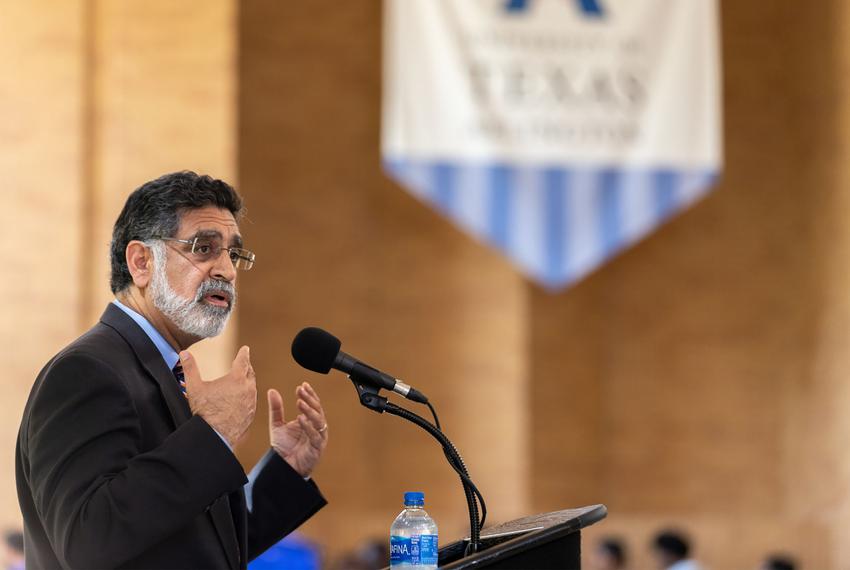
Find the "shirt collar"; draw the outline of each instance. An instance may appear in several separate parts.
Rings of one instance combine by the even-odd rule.
[[[149,337],[161,354],[169,370],[172,370],[179,360],[179,355],[169,343],[164,338],[158,330],[144,317],[115,299],[111,302],[120,309],[136,322]]]

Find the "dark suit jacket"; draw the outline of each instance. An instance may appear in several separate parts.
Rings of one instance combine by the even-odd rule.
[[[16,459],[16,481],[24,525],[27,570],[46,568],[241,568],[326,504],[314,483],[305,481],[271,450],[262,460],[263,468],[253,487],[252,512],[247,511],[243,486],[247,479],[241,465],[214,430],[200,416],[193,416],[161,354],[143,330],[116,306],[110,304],[98,324],[52,359],[39,374],[27,403],[19,432]]]

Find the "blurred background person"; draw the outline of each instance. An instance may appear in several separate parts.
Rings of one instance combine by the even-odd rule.
[[[627,567],[626,550],[625,544],[620,538],[608,537],[600,540],[592,554],[591,563],[592,568],[599,570],[622,570]]]
[[[6,530],[4,537],[5,550],[4,555],[3,568],[7,570],[24,570],[24,554],[23,535],[21,531],[17,530]]]
[[[759,568],[759,570],[798,570],[798,566],[795,559],[785,554],[774,554],[767,557]]]
[[[692,549],[689,538],[683,533],[675,530],[666,530],[658,533],[652,541],[652,547],[653,553],[657,562],[657,567],[662,570],[703,570],[703,567],[697,562],[689,557]]]

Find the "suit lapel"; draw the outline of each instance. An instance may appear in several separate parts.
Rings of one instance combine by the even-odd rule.
[[[157,382],[167,407],[176,427],[188,420],[191,416],[191,411],[185,398],[180,391],[179,386],[172,371],[168,369],[161,354],[145,332],[127,315],[119,308],[110,303],[100,321],[114,329],[126,340],[149,375]]]
[[[181,392],[172,371],[168,369],[161,354],[142,328],[119,308],[110,303],[101,318],[101,322],[117,331],[128,343],[132,348],[144,369],[157,383],[176,428],[190,418],[192,414],[185,397]],[[231,567],[239,568],[240,549],[228,495],[224,494],[209,507],[209,514],[223,547]]]

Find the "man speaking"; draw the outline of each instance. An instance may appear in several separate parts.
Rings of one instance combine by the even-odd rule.
[[[24,523],[27,570],[46,568],[241,568],[320,509],[326,503],[310,476],[328,442],[327,424],[318,396],[307,382],[296,388],[297,419],[285,421],[282,396],[275,390],[268,391],[270,450],[247,477],[232,451],[253,421],[257,401],[256,384],[248,347],[240,348],[227,375],[204,382],[188,346],[223,331],[235,302],[237,272],[252,268],[255,254],[244,248],[237,223],[242,210],[241,197],[225,182],[190,172],[177,172],[148,182],[131,194],[115,224],[111,246],[111,288],[116,297],[95,326],[49,361],[37,378],[26,405],[18,437],[15,474]]]

